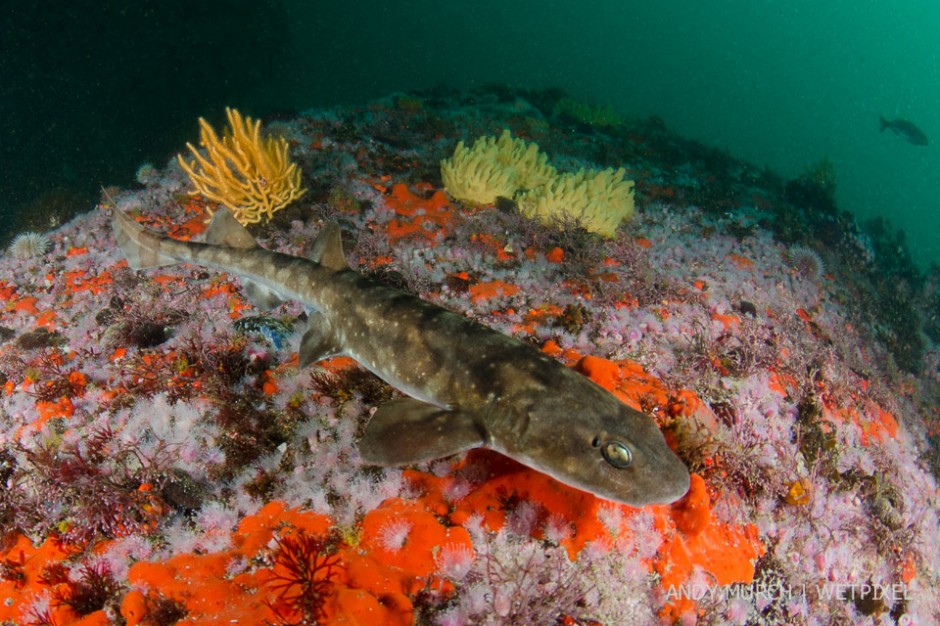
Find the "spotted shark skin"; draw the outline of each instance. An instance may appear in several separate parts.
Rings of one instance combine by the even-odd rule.
[[[239,276],[252,300],[266,307],[286,299],[301,301],[309,312],[309,321],[299,349],[301,367],[335,355],[347,355],[407,396],[379,406],[370,420],[358,445],[364,463],[382,466],[399,466],[432,460],[477,447],[488,447],[573,487],[605,499],[634,506],[675,501],[689,490],[689,471],[668,446],[653,419],[625,405],[595,383],[530,346],[459,315],[361,275],[346,266],[338,226],[328,223],[312,246],[309,259],[264,250],[224,207],[216,211],[203,243],[179,241],[149,230],[116,209],[113,218],[113,231],[132,269],[187,262]]]

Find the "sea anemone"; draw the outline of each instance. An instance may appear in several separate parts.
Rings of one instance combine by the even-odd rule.
[[[136,181],[142,185],[148,185],[157,182],[160,174],[156,167],[151,162],[146,162],[141,164],[136,171],[135,176]]]
[[[467,575],[475,558],[475,554],[471,548],[462,544],[449,543],[442,546],[435,557],[435,561],[441,573],[448,578],[455,581],[460,581]]]
[[[822,278],[825,271],[825,264],[819,255],[813,250],[804,246],[793,246],[786,254],[786,262],[796,276],[802,279],[816,281]]]
[[[9,248],[9,252],[13,257],[23,260],[44,255],[49,250],[51,243],[49,239],[45,234],[34,232],[24,232],[15,237]]]
[[[412,529],[412,525],[409,521],[400,519],[390,521],[383,525],[379,531],[380,538],[382,546],[390,552],[398,552],[405,544]]]

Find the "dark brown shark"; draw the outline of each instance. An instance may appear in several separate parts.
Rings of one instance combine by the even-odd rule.
[[[314,243],[308,258],[280,254],[261,248],[224,207],[213,216],[204,243],[178,241],[147,229],[116,209],[113,218],[114,233],[132,268],[138,269],[182,262],[196,264],[239,276],[253,300],[267,307],[285,299],[300,300],[309,310],[309,323],[299,348],[302,367],[334,355],[347,355],[409,397],[390,401],[375,411],[358,446],[364,463],[385,466],[399,466],[440,458],[481,446],[496,450],[563,483],[613,501],[635,506],[672,502],[687,493],[689,472],[667,444],[653,419],[629,407],[590,380],[526,344],[442,308],[358,274],[346,265],[337,224],[328,223]]]

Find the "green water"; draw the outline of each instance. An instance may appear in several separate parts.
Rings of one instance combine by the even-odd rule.
[[[258,116],[338,103],[363,102],[389,93],[444,84],[462,89],[496,81],[519,87],[561,87],[575,97],[612,105],[626,116],[658,115],[674,130],[791,177],[826,156],[836,165],[838,204],[861,218],[883,215],[905,230],[915,259],[922,265],[940,260],[940,113],[940,68],[937,39],[940,28],[940,4],[932,1],[768,0],[685,1],[563,0],[544,2],[497,0],[327,3],[296,0],[70,2],[0,2],[0,212],[7,234],[25,227],[41,228],[51,215],[90,208],[100,184],[129,184],[138,165],[147,160],[160,164],[197,136],[195,119],[202,114],[217,122],[228,104]],[[878,134],[878,115],[910,119],[933,140],[928,147],[914,146],[889,133]]]

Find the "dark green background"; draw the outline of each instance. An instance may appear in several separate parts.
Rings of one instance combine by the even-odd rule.
[[[138,165],[149,160],[160,166],[198,136],[196,120],[200,115],[220,123],[226,104],[256,116],[280,115],[328,104],[361,102],[393,92],[445,84],[459,89],[496,81],[531,88],[559,86],[576,97],[613,105],[626,116],[659,115],[675,130],[792,177],[826,156],[836,165],[839,205],[863,219],[882,214],[905,229],[918,262],[940,261],[935,235],[940,231],[940,107],[940,67],[937,38],[940,27],[940,3],[842,0],[731,0],[702,3],[684,1],[564,0],[545,2],[499,0],[324,3],[298,0],[13,2],[2,0],[0,11],[0,211],[4,241],[22,228],[47,228],[50,216],[91,209],[101,184],[129,184]],[[911,119],[935,142],[924,149],[878,131],[878,115]]]

